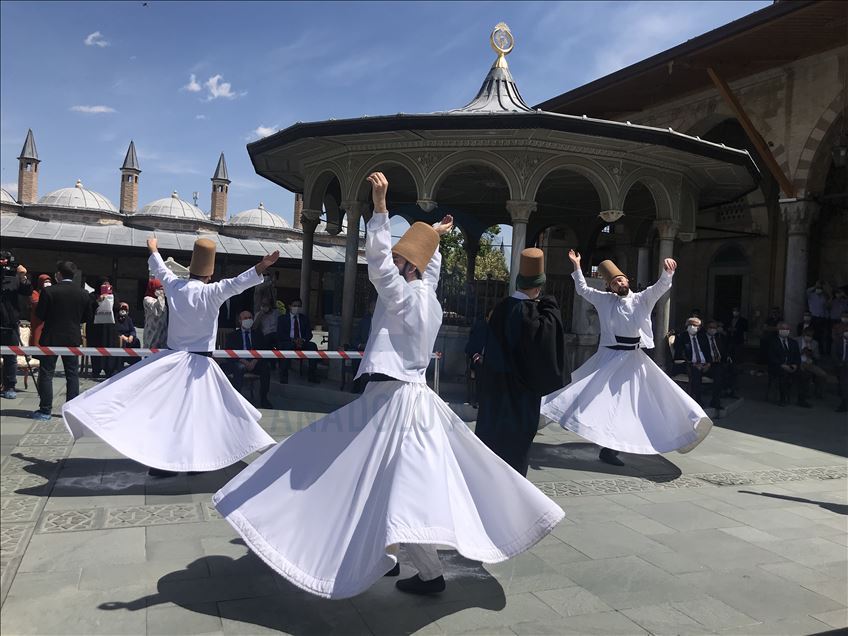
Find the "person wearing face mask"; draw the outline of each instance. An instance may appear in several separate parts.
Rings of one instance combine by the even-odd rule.
[[[821,337],[820,341],[823,346],[822,355],[829,355],[832,349],[833,338],[841,335],[841,330],[837,331],[841,324],[843,315],[848,315],[848,300],[845,287],[840,287],[835,290],[829,308],[829,320],[825,330]]]
[[[670,290],[677,263],[672,258],[665,259],[660,279],[642,292],[632,293],[628,277],[609,259],[598,264],[598,272],[607,283],[607,292],[588,287],[581,270],[581,255],[571,249],[568,255],[574,266],[575,291],[596,308],[601,332],[598,352],[572,373],[572,382],[562,390],[543,398],[541,413],[564,427],[601,446],[600,460],[613,465],[623,465],[617,451],[640,454],[653,454],[673,451],[688,452],[705,438],[713,423],[701,407],[641,350],[654,347],[651,313],[659,299]]]
[[[777,306],[773,306],[770,310],[762,326],[760,341],[760,349],[759,362],[762,364],[769,364],[770,348],[773,339],[777,333],[777,325],[783,320],[781,308]]]
[[[317,343],[312,342],[313,335],[308,315],[303,312],[301,299],[295,298],[289,305],[289,312],[279,317],[276,330],[276,349],[282,351],[318,351]],[[314,383],[320,382],[317,371],[317,359],[312,358],[308,360],[308,381]],[[280,382],[284,384],[288,383],[288,375],[290,364],[290,359],[280,359],[279,364]]]
[[[540,293],[546,281],[543,250],[536,248],[526,248],[521,253],[515,293],[496,304],[484,329],[482,346],[483,358],[478,387],[478,410],[475,433],[494,452],[523,476],[527,476],[530,447],[539,428],[541,397],[562,388],[565,369],[565,338],[560,309],[555,297]]]
[[[368,374],[369,381],[361,397],[292,435],[258,458],[215,494],[212,501],[220,513],[267,564],[298,587],[324,598],[341,599],[358,595],[386,575],[399,576],[398,550],[401,543],[418,574],[395,583],[401,592],[431,595],[441,593],[446,585],[436,546],[449,545],[466,558],[487,563],[501,562],[524,551],[546,536],[564,516],[562,509],[486,447],[427,384],[426,373],[444,315],[436,294],[441,265],[440,238],[454,227],[451,215],[432,226],[416,222],[393,247],[386,196],[389,183],[381,172],[369,175],[375,209],[367,225],[365,249],[369,278],[379,294],[359,375]]]
[[[814,333],[816,331],[813,327],[813,319],[812,315],[809,311],[805,311],[802,317],[801,321],[796,327],[796,336],[801,337],[804,331],[808,329],[813,329]]]
[[[167,347],[168,316],[168,309],[163,286],[160,280],[152,277],[148,282],[143,302],[144,316],[144,347],[152,349],[163,349]]]
[[[791,336],[790,326],[786,321],[780,321],[777,326],[777,335],[771,341],[769,347],[769,374],[778,379],[779,393],[779,406],[786,406],[793,385],[797,387],[798,399],[798,405],[807,408],[811,406],[806,400],[807,378],[805,373],[801,370],[801,350],[797,340]]]
[[[801,371],[807,375],[808,379],[812,381],[814,388],[815,397],[819,398],[823,397],[824,387],[827,381],[827,374],[819,365],[821,355],[819,343],[815,338],[815,331],[811,328],[806,328],[797,340],[799,345],[801,358]]]
[[[260,382],[260,407],[266,409],[274,408],[268,397],[270,385],[270,371],[267,360],[259,359],[232,359],[226,361],[222,366],[227,374],[231,379],[233,387],[238,391],[242,390],[245,374],[250,373],[258,375]],[[250,311],[244,310],[238,316],[238,328],[233,332],[227,335],[224,348],[232,350],[248,350],[257,349],[259,345],[254,340],[256,333],[254,320]]]
[[[807,289],[807,303],[812,320],[811,325],[814,329],[817,337],[825,330],[829,320],[830,288],[818,279],[813,286]]]
[[[717,324],[713,321],[707,324],[707,330],[701,329],[702,323],[698,317],[692,317],[687,320],[685,333],[676,337],[674,345],[675,364],[685,365],[689,379],[688,386],[690,394],[700,405],[702,401],[702,391],[703,377],[709,377],[713,380],[710,407],[716,409],[716,414],[721,408],[720,398],[724,382],[724,365],[727,361],[727,350],[717,328]]]
[[[118,336],[118,342],[117,346],[121,348],[139,348],[141,344],[139,339],[132,319],[129,315],[129,305],[125,302],[120,302],[117,314],[116,325],[115,325]],[[117,358],[116,370],[120,370],[127,364],[132,365],[139,361],[137,358]]]
[[[848,308],[842,312],[839,318],[832,327],[831,338],[832,347],[841,346],[841,339],[844,332],[848,331]]]
[[[838,339],[834,339],[831,354],[836,365],[836,369],[838,384],[838,389],[840,400],[836,410],[838,412],[844,412],[848,411],[848,312],[844,312],[842,316],[843,323],[845,326]]]

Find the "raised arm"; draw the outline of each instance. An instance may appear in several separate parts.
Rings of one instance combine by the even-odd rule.
[[[574,269],[572,273],[572,277],[575,283],[575,292],[592,304],[596,306],[607,298],[607,294],[588,286],[583,275],[581,267],[581,254],[572,249],[568,253],[569,260],[572,262]]]
[[[665,259],[664,264],[664,270],[657,282],[638,294],[642,302],[646,303],[649,307],[653,307],[666,292],[668,292],[672,285],[672,279],[677,267],[677,263],[672,259]]]
[[[426,270],[422,274],[423,281],[434,289],[438,286],[440,275],[442,257],[439,249],[437,249],[427,266]],[[453,217],[447,214],[441,221],[433,224],[432,226],[436,231],[440,237],[449,232],[453,229]]]
[[[147,238],[147,245],[150,252],[148,263],[150,271],[154,274],[154,277],[162,281],[163,286],[167,288],[179,279],[166,266],[158,250],[158,240],[154,237]]]
[[[393,262],[391,250],[391,237],[388,210],[379,210],[375,208],[372,218],[368,221],[365,245],[369,279],[376,289],[379,296],[388,306],[395,310],[399,309],[405,299],[406,285],[404,280],[398,273],[398,269]]]

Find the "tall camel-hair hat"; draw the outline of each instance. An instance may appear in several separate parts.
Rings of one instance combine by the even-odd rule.
[[[213,240],[201,238],[195,241],[193,252],[189,268],[190,274],[201,277],[210,276],[214,273],[216,246]]]
[[[609,260],[605,260],[598,264],[598,273],[608,284],[615,278],[619,276],[623,276],[627,278],[626,274],[624,273],[617,267],[613,261]]]
[[[439,245],[440,237],[434,228],[424,222],[416,222],[408,229],[392,249],[393,253],[402,257],[414,265],[420,272],[424,272]]]

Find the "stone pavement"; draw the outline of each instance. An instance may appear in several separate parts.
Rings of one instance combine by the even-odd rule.
[[[2,629],[4,634],[399,634],[403,633],[554,634],[814,634],[848,627],[846,458],[846,419],[832,412],[832,400],[811,410],[775,406],[750,400],[720,422],[708,439],[691,454],[662,457],[624,456],[628,466],[620,470],[596,462],[597,448],[553,426],[539,433],[529,478],[566,509],[566,520],[532,550],[503,564],[482,566],[445,550],[447,591],[438,598],[409,597],[396,591],[388,578],[353,600],[325,601],[296,590],[252,555],[210,505],[210,495],[244,465],[207,474],[163,480],[149,479],[145,468],[120,456],[94,437],[72,444],[60,419],[38,424],[24,416],[37,405],[33,390],[2,404]],[[320,416],[321,404],[310,403],[292,411],[266,411],[262,424],[279,440]],[[63,399],[61,381],[56,382],[56,400]]]

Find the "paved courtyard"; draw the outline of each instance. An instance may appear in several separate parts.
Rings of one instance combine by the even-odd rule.
[[[624,456],[628,466],[620,470],[596,462],[597,448],[560,429],[548,426],[537,438],[529,478],[566,510],[566,520],[532,550],[508,562],[485,567],[445,550],[447,591],[439,598],[416,598],[394,591],[392,579],[382,580],[364,594],[346,601],[325,601],[296,590],[254,557],[210,505],[211,494],[244,465],[212,473],[164,480],[149,479],[145,468],[120,456],[94,437],[71,443],[60,418],[40,424],[25,418],[37,403],[32,387],[15,401],[2,402],[2,629],[4,634],[442,634],[815,634],[848,627],[846,458],[846,419],[832,411],[833,398],[811,410],[778,407],[750,399],[718,423],[710,437],[691,454],[662,457]],[[280,440],[333,407],[306,401],[293,410],[266,411],[262,424]],[[57,401],[64,389],[57,380]]]

